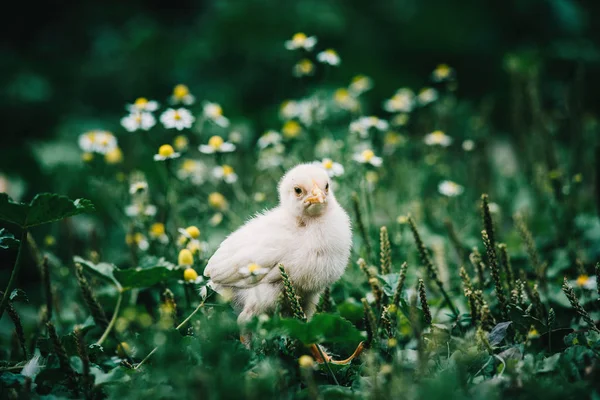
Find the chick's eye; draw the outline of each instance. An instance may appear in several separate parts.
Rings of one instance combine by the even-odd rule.
[[[329,187],[329,183],[326,183],[325,190],[328,191]]]
[[[294,190],[297,195],[303,194],[302,193],[302,189],[299,187],[295,187]]]

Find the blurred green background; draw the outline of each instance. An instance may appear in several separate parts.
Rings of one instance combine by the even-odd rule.
[[[462,99],[483,100],[493,103],[491,120],[497,131],[512,134],[507,118],[510,99],[508,77],[503,68],[507,54],[524,54],[539,61],[544,98],[559,110],[568,108],[567,95],[579,79],[584,89],[582,111],[598,109],[598,98],[594,89],[600,82],[599,24],[594,23],[600,15],[600,3],[592,1],[554,0],[464,1],[431,0],[339,1],[308,0],[289,2],[262,0],[213,0],[170,3],[155,1],[56,2],[35,4],[19,3],[15,14],[6,14],[0,54],[0,109],[3,114],[2,145],[0,149],[0,174],[22,177],[27,184],[21,194],[28,199],[36,192],[52,190],[53,183],[31,154],[42,143],[57,137],[73,141],[84,129],[99,128],[120,132],[119,118],[125,114],[124,105],[140,96],[165,100],[176,83],[186,83],[197,98],[219,102],[234,122],[244,118],[256,135],[271,127],[267,123],[283,99],[301,95],[313,85],[324,85],[320,77],[301,82],[291,76],[290,69],[296,56],[283,48],[283,43],[299,30],[318,37],[320,45],[336,49],[342,58],[342,65],[328,76],[326,85],[343,86],[358,72],[374,78],[375,89],[367,94],[371,105],[378,106],[400,86],[418,88],[428,84],[431,70],[439,63],[446,63],[458,70],[458,94]],[[562,138],[568,146],[568,129]]]

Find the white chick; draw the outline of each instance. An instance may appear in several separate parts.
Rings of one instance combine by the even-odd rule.
[[[242,326],[254,316],[273,312],[283,287],[281,275],[278,266],[283,264],[300,297],[306,314],[310,318],[323,291],[342,276],[348,262],[351,248],[351,229],[349,217],[336,200],[331,187],[330,178],[320,163],[298,165],[287,172],[279,183],[279,206],[256,216],[226,238],[208,262],[204,274],[212,280],[214,289],[221,293],[230,289],[234,306],[239,312],[238,323]],[[249,274],[249,270],[254,270],[254,274]]]

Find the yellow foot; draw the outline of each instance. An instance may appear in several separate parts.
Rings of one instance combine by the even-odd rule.
[[[364,342],[360,342],[356,349],[352,355],[346,359],[342,360],[333,360],[321,347],[320,352],[317,344],[311,345],[310,349],[314,359],[319,363],[323,363],[326,361],[329,363],[339,365],[349,364],[353,359],[357,357],[363,352],[364,348]],[[323,356],[322,358],[321,353]]]

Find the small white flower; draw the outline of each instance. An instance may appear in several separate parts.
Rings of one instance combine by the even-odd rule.
[[[413,91],[407,88],[401,88],[391,98],[386,100],[383,105],[384,110],[393,113],[402,112],[406,113],[411,112],[414,107],[415,100]]]
[[[217,226],[223,221],[223,215],[221,212],[217,212],[210,218],[209,223],[212,227]]]
[[[159,147],[158,153],[154,155],[154,160],[157,161],[164,161],[168,159],[172,159],[180,157],[181,153],[175,152],[172,146],[168,144],[165,144]]]
[[[293,76],[298,77],[308,76],[313,75],[315,70],[314,65],[309,59],[303,59],[296,63],[293,67],[292,72]]]
[[[223,165],[221,166],[215,167],[212,172],[213,172],[213,176],[218,179],[222,179],[227,183],[231,184],[237,181],[238,177],[231,166],[227,165]]]
[[[225,128],[229,126],[229,120],[223,116],[223,112],[222,108],[219,104],[210,102],[205,102],[203,109],[203,113],[204,117],[210,120],[219,126]]]
[[[340,64],[341,60],[339,56],[335,50],[331,49],[327,49],[327,50],[321,52],[317,54],[317,60],[322,63],[328,64],[333,66],[337,66]]]
[[[462,146],[463,150],[466,151],[471,151],[473,150],[475,146],[475,142],[472,140],[468,139],[468,140],[463,141]]]
[[[132,217],[136,217],[142,214],[146,216],[152,217],[156,215],[157,210],[156,206],[152,205],[147,205],[139,204],[135,203],[130,205],[125,208],[125,212],[127,216]]]
[[[321,163],[326,170],[329,176],[331,177],[335,177],[340,176],[344,174],[344,167],[339,163],[335,162],[328,158],[326,158],[321,161]]]
[[[156,101],[150,101],[145,98],[141,97],[137,98],[133,104],[127,105],[126,109],[132,113],[150,112],[154,112],[158,109],[159,105]]]
[[[271,269],[265,268],[264,268],[255,263],[251,263],[244,267],[239,268],[238,272],[242,275],[247,277],[250,276],[258,276],[267,274],[270,270]]]
[[[160,120],[166,129],[176,129],[180,131],[184,129],[188,129],[191,128],[195,118],[190,112],[190,111],[184,108],[174,109],[170,108],[164,111],[160,117]]]
[[[369,90],[373,87],[373,83],[370,77],[362,75],[356,75],[352,80],[349,86],[349,90],[354,96],[358,96],[365,92]]]
[[[94,153],[106,154],[116,149],[118,146],[116,137],[111,132],[96,130],[94,131],[90,131],[80,135],[78,142],[79,145],[82,150],[87,153]]]
[[[177,177],[182,180],[189,179],[195,185],[200,185],[204,183],[207,170],[206,166],[201,162],[194,160],[190,159],[186,159],[180,166],[177,172]]]
[[[358,120],[351,122],[349,129],[354,133],[358,133],[360,137],[364,139],[368,137],[369,129],[374,128],[380,131],[388,130],[389,126],[388,122],[375,116],[366,116],[358,119]]]
[[[220,136],[212,136],[209,140],[207,145],[199,145],[199,151],[205,154],[222,153],[232,152],[236,149],[235,145],[229,142],[225,142]]]
[[[453,79],[454,75],[454,71],[452,68],[445,64],[441,64],[436,67],[436,68],[432,73],[432,80],[435,82],[440,82],[448,80]]]
[[[366,164],[370,164],[375,167],[381,166],[383,161],[381,157],[376,156],[371,149],[366,149],[361,152],[353,155],[353,160],[354,160],[360,163]]]
[[[577,279],[573,282],[570,284],[589,290],[595,290],[596,288],[596,277],[594,276],[591,277],[587,275],[579,275]]]
[[[425,144],[431,146],[435,145],[439,145],[443,147],[449,147],[453,140],[450,136],[447,136],[442,130],[437,130],[427,135],[424,138]]]
[[[133,195],[138,193],[147,191],[148,189],[148,183],[145,181],[136,181],[138,182],[133,182],[130,186],[129,193]]]
[[[269,146],[274,145],[281,143],[282,139],[282,135],[276,131],[272,130],[268,130],[270,131],[265,132],[258,140],[257,144],[260,149],[263,149]]]
[[[498,204],[493,202],[490,202],[488,205],[490,212],[494,214],[498,213],[500,210],[500,208]]]
[[[419,104],[423,106],[433,102],[438,99],[438,91],[432,88],[424,88],[422,89],[421,89],[417,97]]]
[[[285,48],[289,50],[294,50],[302,48],[308,51],[311,51],[317,43],[317,38],[313,36],[307,37],[303,32],[297,32],[292,38],[292,39],[285,42]]]
[[[454,182],[447,180],[440,182],[438,186],[438,191],[443,195],[449,197],[454,197],[459,195],[463,193],[464,189],[462,186]]]
[[[192,105],[195,101],[195,97],[189,92],[189,88],[185,85],[179,84],[174,87],[173,93],[170,100],[172,104],[177,104]]]
[[[153,127],[156,123],[156,119],[151,113],[147,112],[133,112],[126,116],[121,119],[121,125],[129,132],[134,132],[140,129],[147,131]]]

